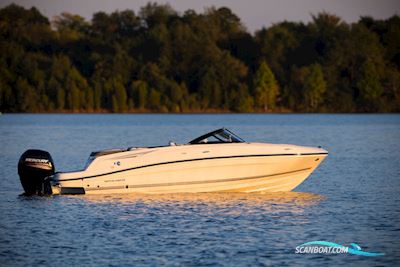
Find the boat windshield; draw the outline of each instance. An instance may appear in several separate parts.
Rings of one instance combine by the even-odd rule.
[[[189,144],[198,144],[217,143],[238,143],[245,142],[245,141],[227,129],[223,128],[211,132],[201,136],[189,142]]]

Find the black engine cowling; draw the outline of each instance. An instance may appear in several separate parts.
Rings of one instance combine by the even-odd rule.
[[[31,149],[26,151],[22,154],[18,163],[18,173],[20,177],[20,180],[25,192],[24,195],[46,195],[52,193],[50,183],[46,178],[47,177],[54,174],[55,169],[53,160],[49,152],[41,150]]]

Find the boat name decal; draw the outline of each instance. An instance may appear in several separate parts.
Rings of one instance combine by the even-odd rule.
[[[109,180],[105,180],[104,182],[121,182],[126,180],[124,179],[113,179]]]

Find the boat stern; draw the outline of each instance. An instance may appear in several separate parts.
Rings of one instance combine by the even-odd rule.
[[[49,177],[50,182],[53,196],[54,195],[67,194],[85,194],[85,191],[83,186],[82,185],[82,180],[84,179],[78,179],[80,178],[65,180],[64,178],[65,174],[70,175],[70,173],[55,173],[55,174]]]

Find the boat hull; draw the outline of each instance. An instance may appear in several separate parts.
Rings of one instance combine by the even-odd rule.
[[[268,155],[213,158],[207,159],[203,158],[172,162],[167,162],[142,166],[116,172],[86,177],[60,181],[53,188],[53,193],[70,194],[103,194],[126,193],[144,193],[149,194],[172,193],[224,192],[272,192],[291,191],[304,181],[328,155],[322,154],[304,155]]]

